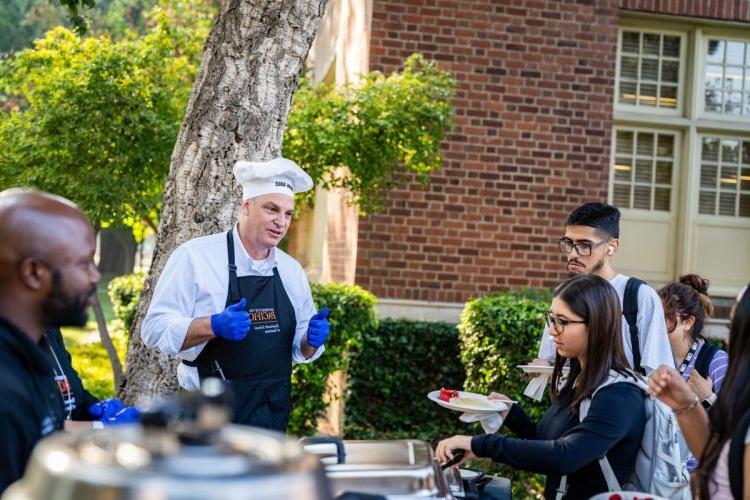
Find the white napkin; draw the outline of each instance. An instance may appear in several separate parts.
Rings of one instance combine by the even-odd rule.
[[[539,401],[543,398],[546,386],[549,381],[551,377],[551,374],[540,374],[535,377],[530,379],[529,383],[524,391],[524,395],[537,401]]]
[[[465,423],[479,422],[486,434],[494,434],[501,428],[504,418],[510,408],[506,403],[499,403],[500,407],[499,413],[482,413],[466,412],[460,415],[459,419]]]

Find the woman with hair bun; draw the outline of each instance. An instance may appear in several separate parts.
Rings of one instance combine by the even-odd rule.
[[[728,364],[728,354],[706,340],[702,333],[706,318],[713,314],[713,307],[708,296],[709,281],[695,274],[688,274],[680,277],[678,282],[666,285],[658,291],[664,307],[667,330],[676,366],[680,374],[700,398],[704,407],[709,408],[715,401],[725,376]]]

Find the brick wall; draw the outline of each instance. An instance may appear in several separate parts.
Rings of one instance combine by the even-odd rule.
[[[620,7],[624,9],[649,12],[724,20],[741,21],[750,22],[750,0],[620,0]]]
[[[409,54],[418,51],[452,72],[458,81],[455,126],[444,148],[444,166],[426,189],[410,183],[390,195],[386,211],[360,219],[356,281],[380,297],[455,302],[493,290],[511,287],[552,287],[564,276],[564,265],[555,243],[561,234],[564,218],[571,209],[585,201],[606,200],[607,196],[619,0],[594,1],[517,0],[513,2],[454,0],[373,0],[370,69],[395,71]]]

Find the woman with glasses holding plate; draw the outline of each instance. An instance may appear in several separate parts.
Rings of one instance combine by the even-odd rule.
[[[621,305],[616,291],[604,278],[591,274],[582,274],[570,278],[561,284],[554,293],[547,321],[556,352],[551,387],[552,405],[539,422],[535,423],[517,406],[512,406],[505,417],[504,423],[517,437],[503,435],[455,436],[441,441],[436,448],[436,457],[442,461],[450,460],[456,450],[465,450],[464,460],[476,457],[486,457],[521,470],[546,474],[545,498],[585,499],[609,490],[597,459],[606,455],[619,482],[623,484],[633,469],[646,420],[643,390],[628,381],[610,383],[593,394],[595,390],[612,378],[635,378],[625,356],[621,331]],[[579,417],[581,403],[590,399],[590,405],[584,419]],[[571,367],[565,383],[561,382],[563,367],[567,361]],[[566,488],[558,494],[563,476],[567,476]]]

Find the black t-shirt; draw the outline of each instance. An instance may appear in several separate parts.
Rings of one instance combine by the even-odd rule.
[[[89,414],[88,409],[91,405],[97,403],[98,399],[86,390],[78,374],[72,365],[72,357],[65,347],[62,335],[59,329],[47,329],[46,335],[49,341],[50,353],[52,357],[52,363],[56,384],[65,409],[66,417],[71,420],[90,421],[94,418]]]
[[[501,435],[487,435],[477,436],[472,439],[472,451],[480,457],[488,457],[507,464],[517,469],[546,474],[545,498],[554,498],[562,476],[568,475],[568,489],[565,499],[586,499],[598,493],[609,491],[597,460],[605,453],[619,482],[624,483],[632,472],[646,420],[644,393],[635,385],[623,382],[610,385],[601,389],[592,400],[586,417],[581,423],[571,407],[572,393],[564,394],[554,402],[537,425],[515,404],[503,424],[518,436],[517,438]]]
[[[46,337],[42,338],[39,343],[34,343],[29,336],[5,319],[0,316],[0,493],[22,476],[33,448],[40,439],[63,427],[64,413],[61,397],[55,386]]]

